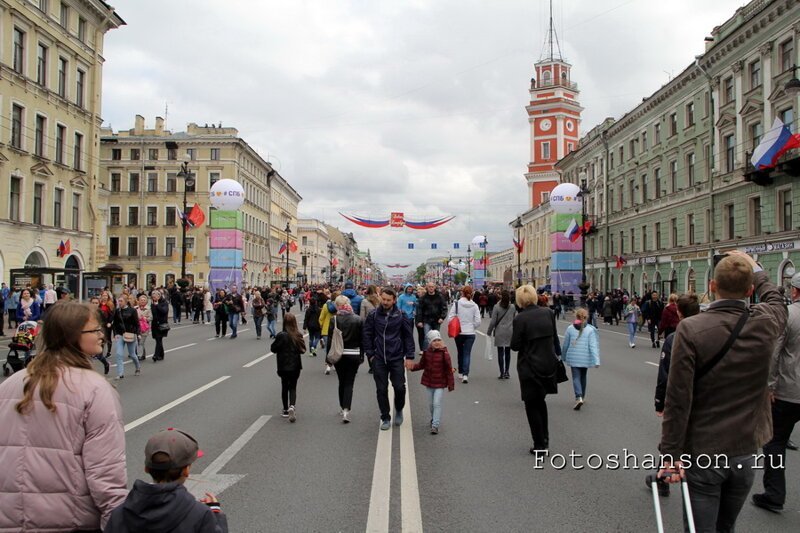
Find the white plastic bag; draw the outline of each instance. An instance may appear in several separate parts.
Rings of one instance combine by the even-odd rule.
[[[485,351],[485,359],[490,361],[493,360],[493,356],[494,350],[492,343],[491,337],[486,336]]]

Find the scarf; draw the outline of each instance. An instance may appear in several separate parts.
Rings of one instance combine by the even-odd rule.
[[[351,306],[352,305],[346,304],[345,305],[337,307],[337,314],[340,315],[353,314],[353,310]]]
[[[20,300],[20,305],[22,306],[23,312],[24,317],[27,318],[31,316],[32,312],[30,308],[34,302],[35,300],[32,298],[28,300]]]

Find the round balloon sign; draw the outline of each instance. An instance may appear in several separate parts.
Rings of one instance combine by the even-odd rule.
[[[245,198],[244,190],[241,184],[232,179],[221,179],[212,186],[209,193],[211,205],[217,209],[225,211],[233,211],[237,210],[243,205]]]
[[[578,194],[580,193],[580,189],[577,185],[570,183],[562,183],[555,187],[550,194],[550,204],[554,212],[562,214],[576,214],[581,212],[582,208],[582,203],[581,198]]]

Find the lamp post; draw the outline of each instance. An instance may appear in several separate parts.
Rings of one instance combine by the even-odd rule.
[[[327,244],[329,256],[329,283],[332,287],[333,283],[334,267],[333,263],[334,253],[334,245],[331,241]]]
[[[516,230],[517,250],[517,268],[516,275],[517,281],[516,286],[517,288],[521,286],[521,248],[520,231],[523,226],[521,221],[521,217],[517,217],[513,226]]]
[[[195,179],[194,174],[188,169],[188,161],[186,161],[181,164],[180,170],[176,176],[184,180],[183,208],[182,233],[182,249],[181,272],[181,278],[186,279],[186,265],[187,223],[186,216],[187,218],[187,193],[189,188],[195,186]]]
[[[290,224],[287,220],[287,222],[285,230],[286,234],[286,273],[285,277],[286,281],[286,289],[289,290],[289,260],[290,250],[289,246],[290,232],[291,234],[290,228]]]
[[[581,258],[582,262],[581,273],[581,282],[579,286],[580,290],[581,306],[586,306],[587,294],[589,286],[587,282],[586,271],[586,234],[584,233],[581,237]],[[580,192],[577,194],[581,197],[582,225],[585,224],[586,218],[586,197],[589,192],[586,186],[586,173],[579,173],[580,185]]]
[[[468,280],[471,281],[471,258],[472,260],[471,253],[471,245],[468,245],[467,251],[468,253],[467,257],[468,275]]]
[[[785,84],[784,90],[786,94],[792,97],[796,97],[800,92],[800,79],[797,78],[796,73],[798,66],[794,64],[791,68],[793,73],[793,77]]]

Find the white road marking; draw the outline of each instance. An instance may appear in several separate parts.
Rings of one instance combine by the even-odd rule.
[[[400,468],[401,490],[401,531],[411,533],[423,533],[419,491],[413,434],[411,407],[408,393],[404,410],[404,423],[400,428]]]
[[[645,363],[656,367],[659,367],[659,364],[647,361],[645,361]]]
[[[129,423],[124,426],[124,431],[127,432],[143,424],[156,417],[205,391],[230,378],[232,376],[223,376],[215,380],[155,410],[148,414]]]
[[[476,330],[476,333],[481,335],[485,337],[487,336],[486,333],[482,332],[483,331]]]
[[[249,368],[255,365],[273,355],[275,355],[271,352],[259,357],[256,359],[244,365],[243,364],[243,368]]]
[[[383,533],[389,531],[390,498],[391,478],[392,425],[389,430],[379,432],[377,443],[373,473],[372,484],[366,529],[367,533]],[[389,386],[389,405],[394,405],[394,397],[393,388]],[[407,423],[411,423],[410,418]]]
[[[164,354],[168,353],[185,348],[191,347],[196,345],[196,343],[192,343],[190,344],[181,346],[169,349],[170,350],[165,350]],[[129,358],[122,364],[127,365],[133,363],[133,361],[127,355],[125,356]],[[115,362],[109,358],[109,364],[115,364]],[[152,354],[147,356],[146,355],[146,359],[152,359]],[[115,356],[110,356],[113,357]]]

